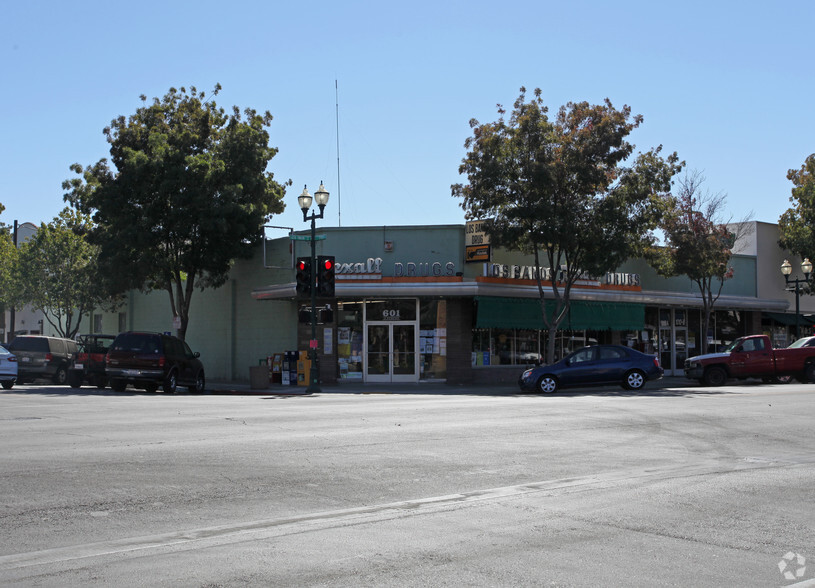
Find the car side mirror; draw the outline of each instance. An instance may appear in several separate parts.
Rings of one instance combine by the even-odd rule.
[[[743,352],[744,350],[742,346],[739,346],[733,351],[738,352]]]
[[[194,352],[193,355],[195,358],[199,358],[200,356],[200,352]]]

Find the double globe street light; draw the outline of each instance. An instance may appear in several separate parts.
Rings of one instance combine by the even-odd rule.
[[[808,258],[805,258],[801,265],[801,269],[804,275],[804,279],[796,278],[790,278],[792,267],[789,260],[785,259],[781,266],[781,272],[784,276],[788,291],[794,291],[795,295],[795,312],[796,340],[800,338],[800,318],[799,309],[800,287],[802,284],[809,285],[809,278],[813,268],[813,265]]]
[[[316,237],[316,231],[315,220],[324,218],[324,210],[329,198],[329,194],[322,181],[313,198],[305,185],[303,191],[298,197],[298,202],[303,214],[304,222],[311,221],[311,252],[310,257],[311,279],[311,336],[309,347],[310,368],[309,373],[309,383],[306,393],[310,394],[321,392],[319,385],[319,373],[317,365],[317,347],[318,343],[316,333],[316,298],[317,290],[314,283],[314,278],[316,270],[316,251],[315,247]],[[307,214],[314,200],[319,208],[319,215],[315,212],[310,215]]]

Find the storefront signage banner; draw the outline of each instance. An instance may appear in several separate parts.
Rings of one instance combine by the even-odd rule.
[[[453,261],[444,263],[440,262],[395,262],[392,267],[392,277],[431,277],[452,276],[456,275],[456,265]],[[378,258],[368,258],[366,262],[348,263],[337,263],[335,272],[338,279],[377,279],[383,276],[383,259]]]
[[[543,281],[552,281],[553,273],[550,268],[530,266],[499,264],[484,264],[484,276],[487,277],[526,280],[537,280],[539,275]],[[584,272],[577,280],[593,282],[606,285],[621,286],[641,287],[640,275],[635,273],[614,273],[610,272],[599,278],[591,276]],[[565,282],[565,269],[559,269],[555,274],[557,282]]]

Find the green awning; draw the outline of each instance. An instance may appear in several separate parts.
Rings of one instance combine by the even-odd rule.
[[[763,316],[771,319],[780,324],[790,326],[796,326],[796,313],[790,313],[763,312]],[[814,324],[812,315],[807,315],[799,314],[799,324],[801,326]]]
[[[560,324],[560,330],[589,330],[600,331],[604,330],[627,331],[644,329],[645,319],[645,304],[585,301],[571,301],[569,313]],[[477,305],[476,327],[483,328],[545,329],[540,303],[537,299],[488,297],[476,297]],[[554,307],[554,301],[546,300],[547,312],[551,312]]]

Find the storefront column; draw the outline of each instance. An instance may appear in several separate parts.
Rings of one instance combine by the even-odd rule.
[[[472,351],[473,300],[469,298],[449,298],[447,302],[447,385],[454,385],[470,384],[473,380]]]

